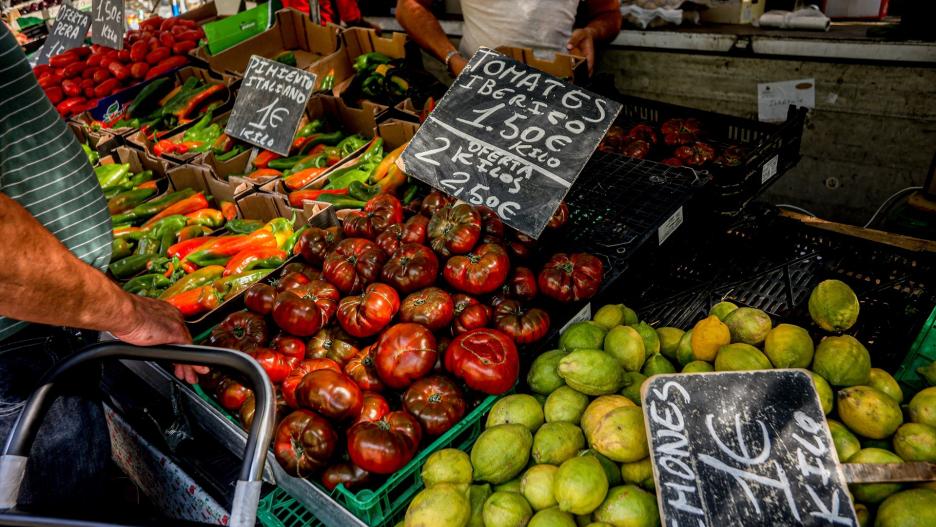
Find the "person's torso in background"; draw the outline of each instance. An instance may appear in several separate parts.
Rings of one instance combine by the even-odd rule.
[[[464,30],[459,49],[464,56],[471,57],[481,46],[493,48],[500,46],[527,47],[540,52],[565,52],[575,21],[579,0],[460,0],[464,21]]]

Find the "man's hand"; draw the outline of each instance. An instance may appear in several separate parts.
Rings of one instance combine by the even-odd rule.
[[[128,314],[131,321],[127,332],[115,332],[114,336],[127,343],[140,346],[150,346],[162,344],[189,344],[192,340],[182,315],[176,308],[165,302],[129,294],[131,300],[132,308]],[[175,377],[193,384],[198,381],[197,374],[205,374],[209,371],[207,367],[175,364]]]
[[[570,39],[567,48],[571,54],[579,56],[585,57],[587,61],[589,77],[593,73],[595,58],[595,39],[594,30],[589,27],[574,29]]]

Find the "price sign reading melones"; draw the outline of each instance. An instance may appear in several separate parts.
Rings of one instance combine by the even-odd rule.
[[[642,401],[662,525],[699,527],[826,526],[858,527],[856,515],[812,379],[804,369],[660,375],[650,378],[642,387]]]
[[[509,225],[530,236],[538,237],[621,109],[620,104],[582,89],[483,47],[475,54],[405,149],[399,162],[406,173],[463,201],[492,209]]]
[[[287,156],[317,77],[311,73],[255,55],[250,60],[225,131],[229,135],[270,151]]]
[[[69,5],[62,4],[56,16],[55,22],[49,35],[38,54],[37,64],[47,64],[50,58],[65,51],[81,46],[91,24],[91,16],[76,9]]]
[[[125,22],[125,6],[123,0],[92,0],[92,43],[119,50],[123,48],[123,39],[126,27]]]

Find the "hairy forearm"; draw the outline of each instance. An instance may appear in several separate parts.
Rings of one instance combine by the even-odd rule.
[[[428,51],[441,61],[448,53],[456,48],[447,37],[438,20],[423,2],[416,0],[398,0],[396,14],[396,18],[412,39],[424,49]]]
[[[597,5],[591,5],[589,11],[589,21],[586,27],[592,30],[594,40],[602,42],[608,42],[614,39],[619,33],[621,28],[622,18],[620,11],[620,5],[618,1],[610,2],[596,2]]]
[[[129,331],[135,322],[133,299],[102,273],[77,258],[19,204],[0,192],[0,239],[4,243],[5,262],[0,267],[0,315],[25,321],[115,332]]]

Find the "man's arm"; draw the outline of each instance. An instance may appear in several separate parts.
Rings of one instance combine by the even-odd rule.
[[[66,248],[25,209],[4,194],[0,193],[0,238],[4,244],[4,263],[0,267],[0,315],[23,321],[107,331],[124,341],[134,345],[181,344],[192,342],[180,311],[167,303],[126,293],[102,273],[77,258]],[[197,382],[194,372],[207,372],[206,368],[176,366],[176,375],[191,382]]]
[[[620,31],[622,20],[619,0],[586,0],[586,15],[589,20],[585,27],[576,29],[573,33],[568,44],[568,49],[574,54],[586,57],[588,64],[589,74],[593,72],[595,57],[595,42],[608,42],[614,39]]]
[[[438,20],[430,10],[431,0],[397,0],[396,18],[412,39],[424,49],[443,62],[449,53],[458,50],[447,37]],[[449,61],[449,71],[457,76],[467,63],[465,58],[456,53]]]

